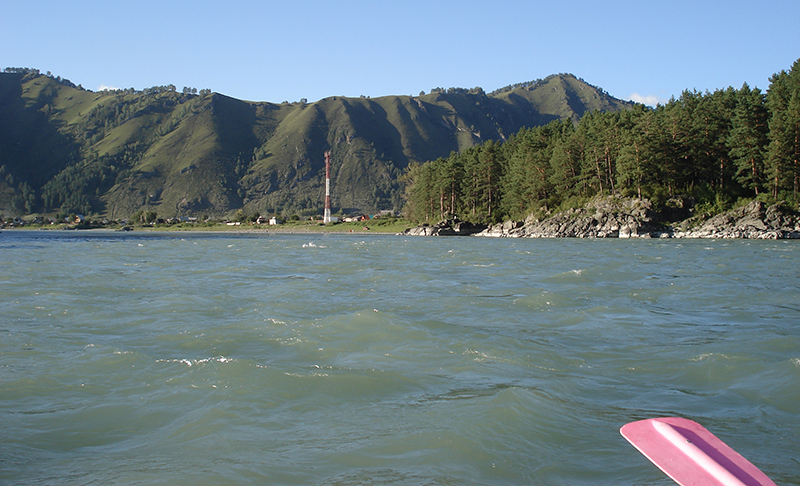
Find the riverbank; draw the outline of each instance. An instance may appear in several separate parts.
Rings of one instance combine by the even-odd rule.
[[[239,234],[260,233],[276,233],[323,234],[327,233],[348,234],[395,234],[404,231],[412,226],[410,222],[400,219],[386,219],[382,221],[374,220],[368,222],[323,224],[314,222],[290,222],[279,225],[263,225],[243,223],[238,225],[199,223],[157,224],[141,225],[101,224],[84,223],[80,224],[34,224],[6,225],[1,229],[8,230],[20,229],[33,230],[94,231],[94,230],[134,232],[207,232]]]
[[[689,238],[800,239],[800,214],[795,210],[781,203],[769,205],[757,200],[718,215],[694,214],[692,210],[671,211],[656,211],[651,202],[645,199],[606,197],[593,199],[583,208],[569,210],[542,218],[530,217],[523,221],[508,221],[491,226],[470,224],[456,219],[442,221],[432,225],[426,224],[407,230],[401,234],[419,236],[467,236],[541,238]],[[685,219],[675,218],[676,214],[689,216]]]

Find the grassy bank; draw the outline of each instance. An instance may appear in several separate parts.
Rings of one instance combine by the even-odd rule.
[[[143,231],[167,231],[171,232],[192,231],[225,232],[306,233],[326,233],[395,234],[413,226],[411,222],[403,219],[385,218],[362,222],[323,224],[318,222],[306,221],[292,221],[279,225],[262,225],[250,223],[242,223],[238,225],[231,225],[223,223],[193,223],[130,225],[107,224],[107,225],[86,223],[82,224],[35,224],[27,223],[23,225],[14,227],[23,229],[64,230],[90,230],[97,229]],[[12,229],[7,224],[3,229]]]

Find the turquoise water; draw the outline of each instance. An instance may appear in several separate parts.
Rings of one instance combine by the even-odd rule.
[[[650,240],[544,240],[332,235],[250,235],[5,231],[0,234],[0,483],[9,484],[543,485],[667,485],[673,483],[624,440],[617,430],[628,421],[676,414],[699,421],[779,483],[800,485],[800,244],[790,241]]]

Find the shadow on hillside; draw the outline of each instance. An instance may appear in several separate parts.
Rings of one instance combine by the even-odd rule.
[[[5,74],[0,77],[0,165],[5,165],[8,171],[16,178],[26,181],[37,190],[55,175],[79,159],[79,143],[71,137],[59,132],[61,123],[53,118],[52,97],[41,96],[33,103],[28,105],[23,97],[21,74]]]

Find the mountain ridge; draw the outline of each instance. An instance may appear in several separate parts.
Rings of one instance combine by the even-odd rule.
[[[374,98],[327,97],[315,102],[276,103],[243,101],[207,90],[195,95],[191,90],[179,92],[171,85],[141,90],[90,91],[63,80],[31,70],[7,71],[0,74],[0,209],[4,213],[94,213],[117,219],[125,218],[139,210],[153,210],[164,216],[229,216],[241,209],[243,213],[312,215],[321,212],[324,192],[324,151],[331,150],[333,160],[332,175],[334,212],[366,212],[403,207],[401,174],[411,164],[434,160],[490,140],[503,140],[520,129],[566,118],[576,121],[587,111],[627,109],[635,103],[619,100],[567,73],[486,94],[481,88],[437,90],[417,96],[391,95]]]

